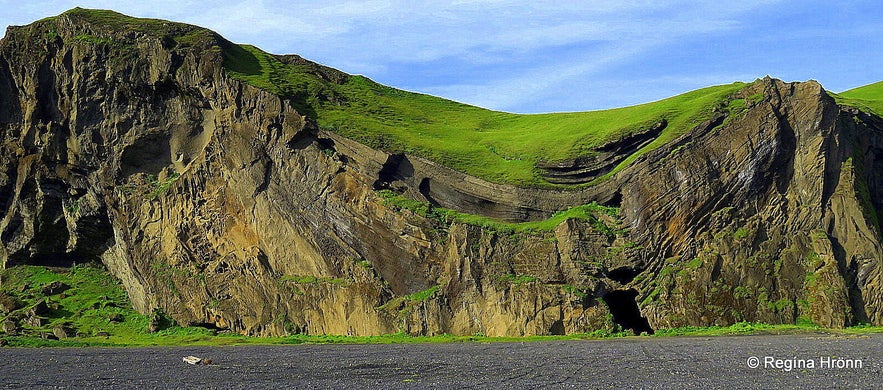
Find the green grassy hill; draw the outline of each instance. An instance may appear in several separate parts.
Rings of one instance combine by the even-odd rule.
[[[493,111],[427,95],[399,90],[381,85],[361,76],[352,76],[339,83],[328,82],[309,65],[291,65],[253,46],[241,45],[225,49],[225,66],[233,76],[265,90],[296,100],[299,110],[314,118],[322,128],[333,131],[373,147],[391,152],[404,152],[423,157],[460,171],[495,182],[529,186],[547,186],[534,167],[537,162],[554,162],[592,154],[594,147],[648,127],[662,119],[668,120],[668,126],[659,138],[624,162],[623,167],[636,157],[669,141],[707,119],[715,108],[725,106],[729,97],[747,84],[739,83],[705,88],[655,102],[624,108],[587,112],[522,115]]]
[[[879,115],[883,115],[883,82],[879,82],[872,84],[849,90],[838,94],[832,94],[838,102],[838,103],[855,107],[873,112]]]

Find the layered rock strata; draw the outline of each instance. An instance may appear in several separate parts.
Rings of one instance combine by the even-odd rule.
[[[191,26],[158,22],[153,31],[97,23],[74,13],[10,29],[0,45],[0,261],[6,267],[22,264],[69,266],[80,261],[100,261],[123,282],[137,310],[146,314],[160,308],[182,324],[201,325],[256,335],[297,333],[363,335],[399,332],[504,335],[556,334],[625,328],[640,331],[688,325],[725,325],[740,321],[787,323],[804,320],[835,328],[865,322],[881,325],[880,223],[876,213],[882,202],[881,118],[837,103],[815,82],[787,83],[772,79],[758,80],[732,98],[747,102],[740,112],[718,109],[708,120],[672,142],[647,153],[606,180],[569,190],[523,188],[487,182],[415,156],[382,152],[321,129],[298,109],[298,104],[230,77],[223,66],[230,43],[213,33]],[[377,192],[383,188],[432,205],[506,221],[547,219],[553,212],[592,202],[621,207],[619,213],[596,212],[590,219],[568,219],[550,231],[522,233],[437,218],[389,203]],[[603,174],[656,136],[664,121],[630,139],[611,144],[597,156],[558,166],[539,166],[562,182],[584,182]],[[341,81],[346,75],[315,65],[329,82]],[[308,61],[292,55],[284,60],[302,65]]]

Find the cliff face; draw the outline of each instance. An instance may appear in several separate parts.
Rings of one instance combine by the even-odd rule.
[[[388,156],[321,132],[291,107],[293,103],[224,76],[222,50],[229,43],[204,30],[169,23],[165,34],[99,30],[91,22],[70,14],[26,27],[10,29],[0,52],[3,107],[2,200],[2,263],[68,266],[78,261],[100,260],[124,283],[137,310],[148,313],[158,307],[183,324],[202,324],[262,335],[296,332],[347,334],[378,334],[403,330],[422,333],[538,334],[583,331],[609,326],[606,308],[579,291],[594,287],[576,263],[581,254],[559,256],[556,242],[546,237],[511,237],[464,225],[434,226],[431,221],[408,211],[386,207],[373,188]],[[554,234],[574,249],[594,240],[591,228],[575,222],[561,226]],[[540,278],[532,284],[506,278],[510,275]],[[194,39],[187,47],[175,40],[188,35]],[[602,235],[596,250],[602,250],[608,239]],[[336,140],[347,154],[336,152]]]
[[[644,172],[641,180],[628,180],[623,187],[623,214],[640,239],[649,249],[646,270],[634,284],[642,291],[643,309],[654,326],[726,324],[741,320],[791,323],[803,317],[825,326],[840,327],[858,322],[880,324],[880,225],[876,210],[880,208],[881,119],[849,108],[840,107],[816,82],[788,83],[766,79],[740,92],[751,101],[745,110],[716,128],[699,128],[649,157],[634,169]]]
[[[198,324],[258,335],[275,335],[293,332],[363,335],[395,332],[512,335],[587,332],[619,326],[639,331],[669,326],[727,324],[741,320],[788,323],[801,317],[831,327],[867,321],[881,326],[880,227],[876,212],[882,202],[881,119],[870,114],[838,106],[818,84],[762,80],[739,92],[743,107],[723,109],[688,134],[642,157],[601,184],[572,191],[527,189],[485,182],[417,157],[379,151],[318,128],[294,100],[279,97],[229,77],[223,65],[233,45],[206,29],[160,21],[113,23],[71,12],[24,27],[10,28],[0,46],[0,261],[6,267],[22,264],[68,266],[80,261],[100,261],[122,280],[137,310],[145,314],[160,308],[182,324]],[[405,207],[384,197],[380,189],[391,189],[410,198],[466,212],[513,221],[542,219],[558,210],[595,201],[622,209],[592,208],[586,218],[567,219],[552,230],[524,233],[438,218],[431,207]],[[576,160],[570,167],[543,167],[564,181],[593,169]],[[609,149],[635,150],[657,134],[652,129]],[[332,82],[344,75],[316,66]],[[593,159],[591,166],[613,166]],[[304,59],[284,57],[303,65]]]

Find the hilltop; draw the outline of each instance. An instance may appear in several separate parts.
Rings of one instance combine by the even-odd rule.
[[[270,55],[252,46],[242,45],[226,53],[225,65],[234,77],[281,96],[294,99],[300,110],[315,118],[319,126],[377,149],[392,153],[405,153],[419,156],[468,174],[498,183],[546,187],[552,184],[538,167],[580,158],[592,158],[603,153],[604,146],[633,135],[653,132],[651,140],[622,156],[624,163],[611,166],[596,176],[586,178],[585,182],[620,169],[637,157],[673,139],[709,118],[715,110],[726,110],[735,93],[745,87],[743,83],[705,88],[656,102],[625,108],[591,112],[521,115],[492,111],[431,96],[399,90],[378,84],[362,76],[353,76],[337,73],[335,78],[325,76],[308,62]]]
[[[637,333],[689,326],[725,326],[745,322],[841,327],[862,324],[883,325],[881,223],[878,210],[883,210],[881,83],[834,95],[815,82],[787,83],[773,78],[706,88],[643,105],[602,111],[524,115],[497,112],[389,87],[291,55],[271,55],[252,46],[236,44],[205,28],[160,20],[134,18],[110,11],[77,9],[24,26],[10,28],[0,44],[0,260],[4,271],[2,320],[6,334],[82,334],[146,332],[154,320],[251,335],[372,335],[394,333],[504,336],[632,331]],[[131,305],[137,313],[96,304],[102,284],[114,306]],[[56,281],[67,284],[75,299],[49,286]]]

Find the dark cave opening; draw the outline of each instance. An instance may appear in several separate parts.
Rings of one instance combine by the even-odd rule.
[[[206,329],[218,331],[220,330],[224,330],[226,329],[220,327],[216,324],[215,323],[203,322],[199,322],[195,323],[190,323],[189,326],[196,327],[198,327]]]
[[[326,151],[330,151],[327,153],[331,153],[336,151],[335,147],[335,143],[332,139],[324,138],[317,138],[316,141],[317,145],[321,150]]]
[[[607,277],[618,282],[622,284],[626,284],[631,282],[641,271],[634,269],[630,267],[621,267],[609,271],[607,274]]]
[[[566,332],[562,319],[554,322],[551,326],[549,330],[549,334],[552,335],[564,335]]]
[[[622,193],[618,191],[611,197],[611,198],[604,202],[603,201],[603,205],[607,207],[611,207],[620,208],[622,204]]]
[[[431,203],[434,205],[439,205],[430,195],[431,190],[430,187],[430,178],[423,178],[420,182],[418,188],[419,192]]]
[[[618,290],[607,293],[603,298],[609,309],[613,317],[615,323],[624,329],[630,330],[636,335],[646,332],[648,334],[653,334],[654,332],[646,318],[642,316],[636,301],[637,291],[633,289],[627,290]]]
[[[388,189],[390,183],[397,180],[397,175],[400,165],[404,159],[404,154],[390,154],[378,174],[378,179],[373,183],[373,187],[375,190]]]

